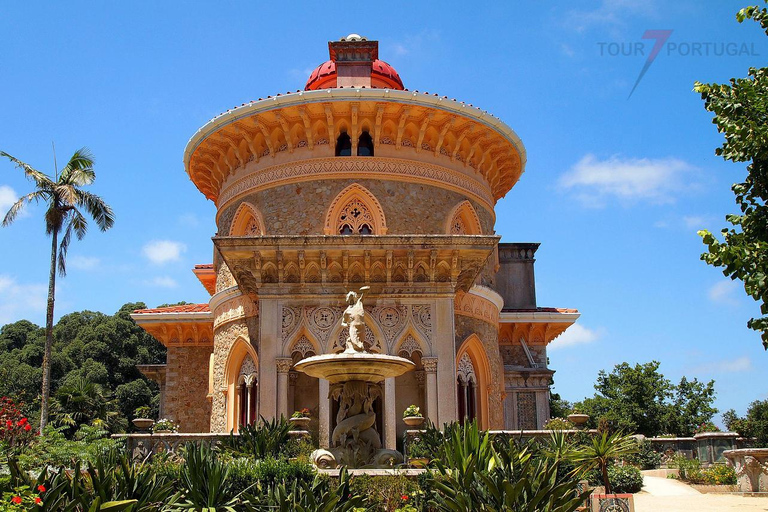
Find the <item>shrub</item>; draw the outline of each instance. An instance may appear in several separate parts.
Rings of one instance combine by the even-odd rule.
[[[269,421],[262,417],[258,425],[249,425],[241,427],[237,437],[232,432],[229,437],[222,440],[219,445],[221,449],[245,456],[251,456],[258,459],[269,456],[276,457],[284,452],[290,437],[289,433],[293,425],[283,417]]]
[[[735,485],[737,482],[737,476],[733,467],[723,464],[716,464],[702,472],[705,482],[711,485]]]
[[[703,422],[694,430],[694,434],[697,434],[709,432],[721,432],[720,428],[710,421],[708,422]]]
[[[647,440],[639,443],[639,449],[637,453],[625,457],[625,461],[643,470],[654,469],[658,467],[661,463],[662,455],[659,453],[654,451],[651,442]]]
[[[419,417],[421,416],[420,409],[419,407],[413,404],[411,404],[405,409],[403,413],[403,417]]]
[[[235,490],[239,493],[251,488],[257,482],[260,490],[281,483],[290,483],[296,480],[311,484],[315,475],[314,467],[306,462],[281,460],[270,457],[258,460],[246,457],[240,457],[228,460],[223,456],[222,461],[229,470],[229,477]]]
[[[675,455],[669,463],[669,467],[679,469],[679,479],[695,484],[706,483],[702,472],[700,462],[698,459],[689,459],[681,455]]]
[[[178,432],[178,425],[173,422],[173,421],[169,419],[163,418],[154,423],[152,428],[153,432],[164,431],[169,431],[173,433]]]
[[[50,425],[45,428],[45,436],[38,436],[18,457],[19,466],[25,470],[38,470],[48,466],[72,468],[78,462],[94,462],[100,453],[106,452],[123,447],[123,441],[108,438],[108,432],[94,427],[84,426],[76,432],[73,440],[68,440],[63,432],[67,427],[54,427]]]
[[[635,493],[640,491],[643,483],[643,479],[641,471],[636,467],[629,465],[620,466],[614,465],[608,468],[608,474],[611,484],[613,492],[618,494],[625,493]]]
[[[390,512],[405,506],[412,506],[420,491],[417,482],[402,475],[382,476],[373,477],[364,474],[352,478],[350,485],[351,494],[365,497],[367,506],[372,510]]]
[[[570,430],[575,429],[575,425],[566,419],[562,418],[551,418],[544,424],[543,428],[546,430]]]

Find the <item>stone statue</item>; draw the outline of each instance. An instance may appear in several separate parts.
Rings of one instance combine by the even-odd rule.
[[[349,335],[346,341],[345,353],[349,353],[364,352],[365,328],[366,328],[364,320],[365,313],[362,301],[364,294],[371,287],[365,286],[359,289],[359,293],[352,291],[348,292],[346,298],[348,305],[343,314],[341,325],[349,329]]]

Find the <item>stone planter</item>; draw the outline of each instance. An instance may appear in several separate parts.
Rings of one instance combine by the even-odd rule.
[[[294,418],[290,418],[289,421],[299,430],[307,430],[308,426],[311,421],[311,417],[298,417]]]
[[[408,426],[413,427],[417,427],[421,425],[424,421],[424,417],[420,416],[407,416],[403,418],[404,423]]]
[[[140,431],[149,431],[154,424],[154,420],[147,418],[136,418],[132,420],[133,425]]]
[[[589,420],[589,415],[585,414],[577,413],[567,415],[567,419],[572,423],[578,428],[582,428],[585,423]]]
[[[747,449],[727,450],[722,453],[734,468],[737,475],[737,481],[739,492],[768,492],[768,448],[749,448]]]
[[[591,512],[634,512],[633,494],[593,494],[591,497]]]
[[[159,430],[155,430],[154,429],[153,434],[169,434],[174,432],[171,430],[165,429],[161,429]]]

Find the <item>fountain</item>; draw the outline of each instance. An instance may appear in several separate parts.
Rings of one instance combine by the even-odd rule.
[[[339,402],[339,408],[329,447],[316,450],[311,457],[318,467],[331,468],[341,465],[353,468],[364,467],[389,467],[402,462],[402,454],[396,451],[382,448],[381,438],[375,427],[376,415],[373,409],[373,402],[382,395],[381,384],[385,379],[399,376],[414,369],[414,363],[405,358],[368,352],[364,345],[366,326],[364,320],[365,313],[362,301],[365,293],[370,287],[360,287],[358,294],[352,290],[346,297],[348,305],[342,317],[342,326],[348,328],[349,332],[343,352],[336,354],[326,354],[307,358],[296,364],[295,369],[310,376],[328,380],[330,384],[330,397]]]

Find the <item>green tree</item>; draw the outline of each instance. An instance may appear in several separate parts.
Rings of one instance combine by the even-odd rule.
[[[723,419],[726,426],[729,430],[735,431],[745,437],[753,437],[757,439],[757,443],[759,447],[768,447],[768,398],[767,400],[755,401],[751,403],[744,418],[739,417],[733,409],[726,411],[723,415]]]
[[[73,431],[84,424],[89,424],[109,430],[115,431],[125,426],[125,419],[118,417],[117,405],[108,392],[100,385],[79,376],[75,376],[69,379],[56,390],[51,408],[55,419],[55,423],[73,428]]]
[[[707,230],[698,231],[709,251],[702,255],[702,260],[716,267],[721,267],[725,276],[743,281],[746,293],[760,303],[762,317],[749,319],[748,327],[761,333],[763,346],[768,351],[768,207],[766,203],[768,196],[768,68],[749,68],[748,78],[732,78],[729,84],[703,84],[697,81],[693,90],[701,94],[705,109],[715,115],[713,121],[720,133],[724,133],[725,143],[714,152],[726,160],[734,162],[748,162],[746,180],[732,186],[741,214],[726,215],[726,220],[734,227],[722,229],[722,242]],[[757,20],[768,35],[768,9],[752,6],[739,11],[736,18],[740,23],[747,19]]]
[[[574,406],[579,411],[590,415],[590,425],[595,427],[601,419],[606,419],[614,429],[642,434],[651,437],[666,433],[690,435],[695,427],[711,419],[717,411],[712,405],[714,400],[714,380],[704,384],[695,379],[690,381],[684,377],[677,386],[667,379],[658,371],[660,363],[656,361],[631,366],[626,362],[615,366],[611,373],[600,370],[595,387],[597,393]]]
[[[48,421],[48,413],[51,384],[51,352],[53,343],[54,307],[56,273],[57,267],[62,278],[66,273],[66,256],[73,232],[79,240],[85,236],[88,224],[84,210],[102,231],[109,229],[115,223],[112,208],[99,197],[83,189],[94,182],[93,158],[85,147],[74,153],[59,174],[57,167],[53,178],[1,150],[0,156],[7,158],[18,168],[23,170],[27,178],[34,182],[35,190],[27,194],[14,203],[4,217],[2,226],[11,224],[25,205],[31,202],[42,202],[46,204],[45,220],[46,232],[52,238],[46,320],[46,333],[42,366],[42,389],[40,419],[40,428],[41,436]]]
[[[587,473],[596,467],[601,472],[607,495],[612,493],[608,472],[609,462],[621,459],[638,452],[638,442],[632,437],[623,435],[620,431],[612,434],[604,433],[602,435],[593,437],[591,444],[587,444],[582,448],[571,453],[570,458],[577,466],[581,473]]]

